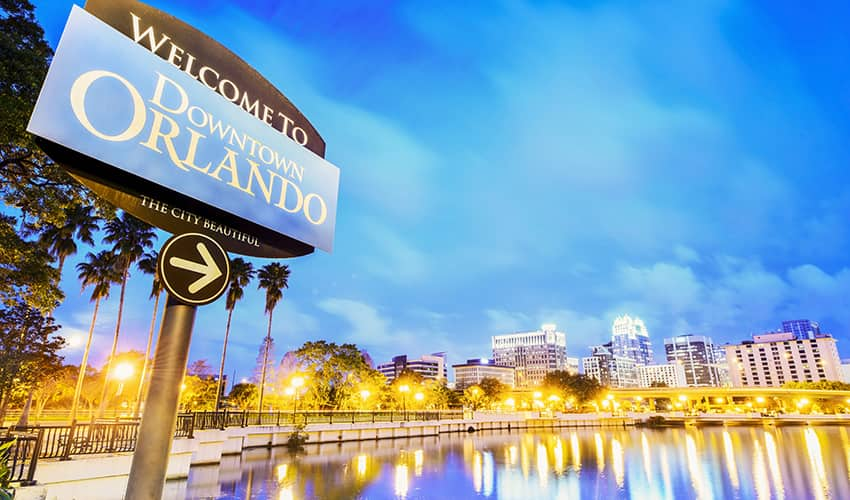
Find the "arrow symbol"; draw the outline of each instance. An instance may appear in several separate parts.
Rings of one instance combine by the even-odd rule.
[[[204,275],[188,286],[188,291],[193,294],[198,292],[221,276],[222,272],[216,264],[208,249],[203,243],[199,242],[196,247],[204,262],[203,264],[177,257],[171,257],[169,260],[170,265],[182,269]]]

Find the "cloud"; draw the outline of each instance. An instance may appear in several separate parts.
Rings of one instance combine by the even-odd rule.
[[[376,220],[371,219],[362,221],[359,225],[361,229],[365,250],[360,257],[366,270],[372,274],[391,282],[409,286],[422,280],[426,275],[428,267],[428,262],[425,254],[392,229]]]
[[[390,321],[382,317],[377,309],[363,302],[349,299],[335,298],[330,298],[319,302],[318,307],[326,312],[343,318],[348,324],[350,328],[344,338],[346,342],[373,345],[391,341],[389,326]]]

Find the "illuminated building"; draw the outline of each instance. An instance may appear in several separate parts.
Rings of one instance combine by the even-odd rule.
[[[777,387],[789,382],[841,381],[841,363],[834,338],[827,334],[818,334],[812,339],[797,339],[793,333],[781,333],[754,335],[752,341],[745,341],[739,344],[725,346],[730,379],[732,387],[748,387],[752,386]]]
[[[637,373],[640,387],[646,388],[659,386],[674,387],[682,387],[687,386],[684,367],[680,364],[676,363],[641,366],[637,366]]]
[[[721,386],[723,381],[722,369],[719,365],[714,344],[711,338],[698,335],[682,335],[664,340],[667,362],[679,364],[684,368],[687,386]]]
[[[485,359],[469,359],[466,363],[453,365],[455,372],[455,389],[461,389],[478,384],[485,378],[493,378],[512,388],[515,386],[515,367],[498,365],[493,360]]]
[[[400,375],[402,371],[407,370],[420,374],[427,379],[431,379],[445,382],[448,378],[448,374],[446,362],[446,353],[442,352],[429,355],[423,355],[418,359],[408,359],[408,355],[401,355],[393,357],[391,362],[378,365],[376,370],[380,372],[391,382]]]
[[[548,372],[566,369],[566,337],[564,333],[556,330],[556,324],[545,324],[538,331],[492,336],[493,359],[497,365],[511,366],[515,368],[515,379],[516,387],[529,387],[539,385]]]
[[[620,356],[614,354],[611,342],[605,344],[591,347],[592,356],[583,358],[582,362],[584,374],[597,379],[602,385],[617,388],[638,387],[638,381],[635,361],[631,358]]]
[[[612,339],[613,355],[633,359],[636,365],[640,366],[652,364],[653,358],[651,343],[645,324],[640,318],[626,315],[617,317],[614,321],[612,328]]]

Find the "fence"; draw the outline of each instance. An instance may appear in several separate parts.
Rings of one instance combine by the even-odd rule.
[[[116,422],[76,423],[69,425],[55,425],[6,428],[4,435],[0,437],[0,444],[14,439],[7,461],[12,472],[12,481],[19,482],[23,485],[32,484],[38,458],[55,458],[66,460],[76,455],[134,451],[138,439],[139,421]],[[224,429],[228,427],[246,427],[250,425],[291,425],[323,423],[365,423],[459,419],[463,418],[463,411],[330,411],[268,412],[232,411],[183,413],[178,415],[175,433],[176,438],[193,438],[195,430]]]
[[[283,425],[353,423],[398,422],[403,421],[435,421],[451,419],[463,419],[463,411],[305,411],[293,412],[289,411],[267,412],[241,411],[203,412],[186,413],[178,415],[178,437],[192,437],[193,430],[222,429],[229,427],[244,427],[250,425]]]
[[[4,445],[9,442],[13,443],[9,449],[6,458],[10,482],[17,482],[24,486],[35,484],[34,475],[39,455],[38,451],[41,443],[42,436],[42,432],[35,433],[20,433],[8,434],[0,438],[0,445]]]

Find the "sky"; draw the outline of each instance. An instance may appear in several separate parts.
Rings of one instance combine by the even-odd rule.
[[[626,313],[644,319],[659,360],[665,337],[690,333],[712,336],[718,343],[737,342],[778,327],[784,319],[811,318],[838,338],[841,357],[850,357],[850,228],[844,220],[850,212],[850,112],[850,4],[802,4],[788,1],[600,2],[225,1],[153,0],[147,2],[198,28],[235,52],[273,83],[304,113],[327,142],[326,158],[341,169],[334,251],[289,260],[291,284],[275,314],[272,332],[278,357],[311,339],[356,343],[380,363],[395,355],[447,351],[450,363],[491,355],[491,335],[537,329],[542,323],[556,323],[566,334],[568,356],[589,356],[589,346],[609,341],[613,318]],[[253,283],[235,310],[225,374],[250,377],[267,324],[263,294]],[[118,350],[144,349],[153,310],[148,276],[132,273]],[[61,285],[68,297],[54,314],[67,336],[87,333],[93,307],[76,280],[74,266],[88,249],[66,263]],[[198,310],[190,356],[218,366],[226,314],[223,299]],[[95,333],[93,362],[103,363],[110,345],[118,304],[118,287],[101,307]],[[35,0],[36,16],[54,47],[73,3],[60,0]],[[68,362],[79,362],[80,347],[65,350]]]

